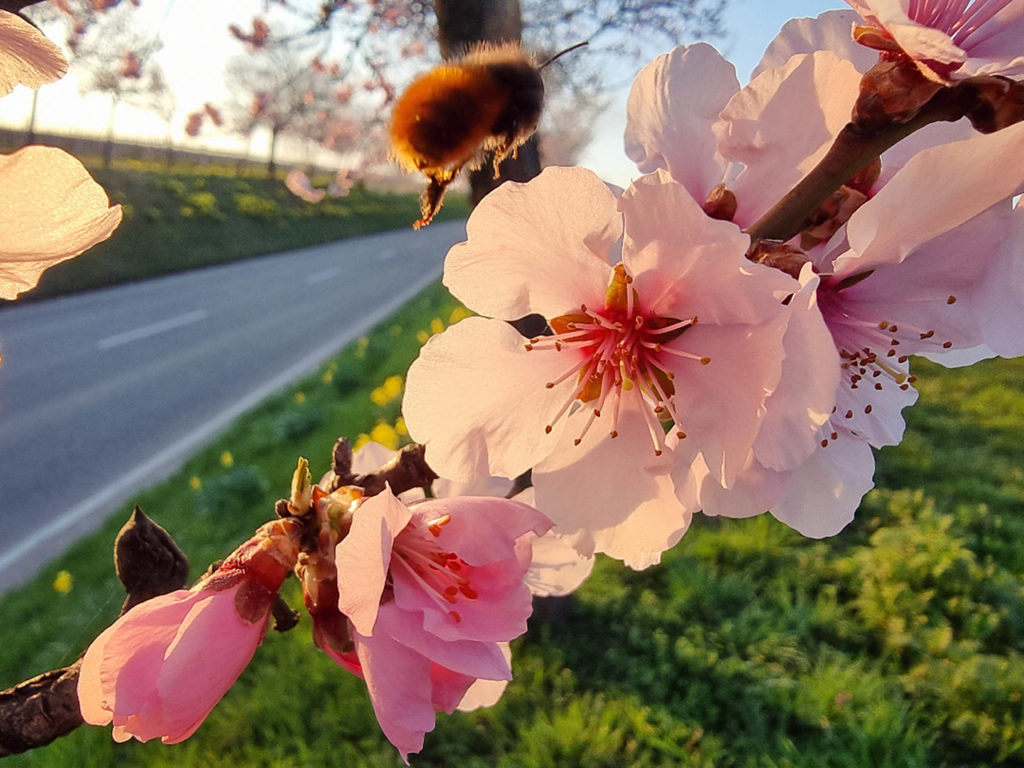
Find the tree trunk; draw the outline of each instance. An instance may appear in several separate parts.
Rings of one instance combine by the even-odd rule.
[[[275,173],[275,153],[279,130],[275,125],[271,130],[271,135],[267,167],[268,176],[272,178]]]
[[[442,55],[445,59],[457,58],[477,42],[521,42],[522,24],[519,0],[435,0],[434,9],[438,20],[439,42]],[[494,178],[490,153],[481,168],[469,173],[472,205],[476,205],[485,195],[505,180],[526,181],[539,174],[541,169],[536,137],[535,136],[518,149],[516,158],[508,158],[501,165],[499,178]]]
[[[36,143],[36,131],[37,109],[39,94],[39,88],[33,90],[31,109],[27,129],[26,144],[30,145]]]

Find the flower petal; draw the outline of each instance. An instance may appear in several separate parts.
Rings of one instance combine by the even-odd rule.
[[[15,14],[0,10],[0,97],[7,95],[19,84],[35,89],[60,78],[67,72],[68,63],[60,49],[31,24]]]
[[[586,169],[551,167],[526,184],[507,182],[485,197],[475,209],[467,224],[468,241],[454,246],[446,258],[443,281],[450,291],[472,310],[491,317],[513,320],[535,312],[549,318],[571,312],[582,303],[600,305],[609,280],[609,251],[621,236],[621,221],[611,189],[594,174]]]
[[[371,636],[373,632],[392,554],[394,539],[412,518],[409,508],[396,499],[388,488],[379,494],[364,501],[354,513],[349,533],[336,547],[336,562],[338,574],[339,610],[347,615],[360,635]]]
[[[847,265],[844,259],[854,259],[857,272],[869,269],[876,263],[891,263],[903,260],[914,248],[955,228],[1002,200],[1007,200],[1024,190],[1018,162],[1024,154],[1024,123],[1019,123],[994,133],[926,149],[913,157],[882,189],[853,215],[847,225],[847,235],[852,253],[835,261],[836,274],[848,274],[853,267]]]
[[[48,147],[29,146],[0,159],[0,187],[5,203],[0,208],[0,229],[4,234],[4,241],[0,246],[0,298],[11,299],[36,285],[43,271],[60,262],[73,257],[110,236],[122,219],[121,206],[108,207],[106,194],[78,161],[63,151]]]
[[[174,640],[168,648],[155,684],[165,711],[161,740],[167,744],[179,743],[193,733],[240,675],[251,660],[265,632],[266,622],[251,623],[242,619],[234,606],[237,588],[215,592],[199,592],[201,599],[196,601],[181,624]],[[218,653],[210,654],[210,645],[216,645]]]
[[[687,46],[681,46],[656,58],[642,69],[634,81],[628,98],[625,151],[644,173],[664,168],[683,185],[698,203],[703,203],[712,189],[724,180],[725,163],[717,151],[715,136],[711,128],[725,104],[740,89],[734,67],[706,42]]]
[[[838,440],[830,441],[827,447],[819,449],[802,465],[789,473],[784,492],[771,508],[772,515],[803,535],[813,538],[823,538],[837,534],[852,520],[862,498],[873,486],[874,460],[870,446],[865,442],[849,435],[840,435]]]
[[[783,340],[784,354],[782,374],[776,387],[765,403],[765,417],[753,447],[757,462],[770,469],[783,470],[796,466],[817,449],[819,428],[827,422],[834,407],[840,376],[839,359],[832,336],[817,306],[817,288],[820,282],[808,262],[801,273],[801,288],[787,305],[790,316]]]
[[[374,635],[383,634],[443,667],[468,677],[507,681],[512,679],[510,666],[498,643],[461,639],[443,639],[417,626],[416,616],[407,612],[394,603],[387,603],[381,607]]]
[[[861,76],[851,63],[828,51],[792,57],[782,68],[764,71],[733,98],[721,112],[722,121],[716,125],[720,152],[730,160],[743,163],[745,168],[732,187],[737,196],[738,208],[733,220],[742,226],[750,225],[766,212],[820,161],[839,132],[850,119],[850,109],[857,97]]]
[[[574,351],[525,350],[523,337],[503,321],[469,317],[428,340],[408,373],[402,412],[412,438],[426,445],[426,460],[440,475],[468,483],[481,475],[518,476],[550,451],[565,422],[561,420],[547,431],[562,403],[572,394],[564,389],[575,386],[573,381],[566,381],[562,387],[546,388],[544,383],[556,380],[578,360]]]
[[[843,59],[849,60],[859,72],[864,73],[878,61],[878,52],[855,43],[850,31],[858,19],[857,14],[851,11],[836,10],[823,13],[816,18],[796,18],[785,23],[779,33],[768,46],[760,62],[751,75],[752,80],[765,71],[784,66],[792,56],[824,50],[830,51]]]
[[[662,553],[679,541],[689,526],[692,510],[679,502],[667,473],[677,456],[666,450],[661,457],[655,457],[646,421],[632,403],[627,403],[619,416],[618,437],[611,439],[605,430],[595,426],[587,432],[579,445],[566,447],[538,464],[532,474],[538,504],[556,523],[556,531],[586,556],[602,551],[635,569],[642,569],[659,562]]]
[[[431,679],[431,663],[428,659],[394,640],[391,636],[383,634],[368,638],[357,634],[355,638],[358,656],[374,712],[384,734],[400,753],[407,764],[408,754],[422,750],[425,733],[433,730],[436,721],[433,703],[433,687]]]
[[[627,220],[623,251],[623,263],[631,277],[641,305],[650,314],[681,319],[698,316],[698,326],[732,323],[762,323],[782,313],[781,301],[799,288],[798,283],[780,271],[752,263],[745,258],[750,239],[731,223],[710,219],[679,184],[662,171],[641,177],[623,194],[620,204]]]

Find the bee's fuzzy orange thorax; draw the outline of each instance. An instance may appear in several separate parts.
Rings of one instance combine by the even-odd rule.
[[[412,83],[395,106],[391,126],[391,138],[394,155],[400,164],[409,170],[417,171],[449,170],[464,164],[475,155],[479,147],[489,136],[491,127],[503,106],[503,95],[485,68],[447,65],[436,68]]]

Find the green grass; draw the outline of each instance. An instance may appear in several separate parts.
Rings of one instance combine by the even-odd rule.
[[[90,167],[90,171],[113,202],[122,204],[125,219],[110,239],[79,256],[45,272],[37,288],[25,294],[21,301],[39,299],[269,253],[393,229],[409,228],[420,215],[417,195],[372,192],[357,184],[346,198],[327,197],[317,205],[304,202],[285,189],[282,179],[256,175],[238,175],[233,169],[178,165],[168,170],[156,163],[122,160],[112,168]],[[468,201],[461,195],[450,195],[437,220],[467,217]],[[326,186],[327,179],[315,179]]]
[[[602,558],[589,582],[571,598],[539,601],[529,634],[515,644],[514,680],[497,708],[441,718],[413,766],[528,768],[640,766],[903,768],[1024,766],[1024,514],[1024,360],[988,362],[957,372],[918,362],[922,402],[908,412],[909,429],[903,445],[879,454],[877,481],[853,524],[838,537],[821,542],[804,539],[766,516],[743,521],[700,519],[661,565],[636,574]],[[297,455],[310,457],[315,475],[326,469],[332,440],[339,434],[355,435],[397,418],[397,402],[375,406],[368,392],[391,374],[403,373],[433,318],[448,320],[455,304],[436,286],[297,388],[271,399],[196,457],[176,476],[136,500],[172,533],[191,558],[196,573],[271,515],[273,500],[286,494]],[[290,633],[269,635],[249,668],[192,739],[178,746],[113,744],[108,729],[86,727],[42,750],[9,760],[10,765],[290,767],[321,765],[375,768],[402,764],[375,724],[363,685],[314,650],[307,617]],[[122,596],[112,574],[108,550],[127,507],[101,533],[82,542],[29,586],[4,598],[1,609],[0,686],[73,659],[117,612]],[[74,576],[72,592],[58,595],[51,585],[60,568]],[[300,602],[294,582],[285,591],[293,606]]]

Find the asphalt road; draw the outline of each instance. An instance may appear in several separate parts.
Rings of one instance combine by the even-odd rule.
[[[84,533],[97,528],[129,495],[171,474],[194,451],[267,396],[307,374],[439,276],[447,247],[465,237],[464,223],[444,223],[419,231],[399,231],[349,240],[0,310],[0,501],[0,591],[26,578]]]

